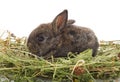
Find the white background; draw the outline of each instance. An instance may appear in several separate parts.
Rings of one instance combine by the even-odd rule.
[[[95,32],[98,37],[99,40],[120,40],[120,29],[119,31],[120,25],[120,0],[0,0],[0,29],[8,30],[12,32],[17,36],[21,37],[24,36],[28,36],[30,32],[40,24],[43,23],[51,22],[57,14],[64,10],[64,9],[68,9],[69,15],[69,19],[75,19],[76,21],[75,25],[83,26],[91,28]]]

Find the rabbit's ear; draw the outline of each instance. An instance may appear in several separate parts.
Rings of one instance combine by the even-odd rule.
[[[56,31],[57,33],[61,31],[61,29],[63,29],[66,25],[68,17],[68,12],[69,11],[65,10],[64,11],[57,15],[53,21],[52,23],[52,27],[55,33]]]
[[[75,23],[75,20],[71,19],[67,21],[67,25],[70,25]]]

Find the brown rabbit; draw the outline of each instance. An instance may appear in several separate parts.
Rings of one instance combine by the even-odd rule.
[[[65,10],[64,11],[57,15],[54,20],[50,23],[46,24],[42,24],[32,31],[28,39],[27,45],[30,52],[39,56],[46,57],[48,57],[52,55],[55,57],[63,57],[67,56],[67,53],[70,52],[77,52],[79,53],[87,49],[92,49],[92,55],[93,57],[96,56],[99,45],[97,38],[94,33],[91,29],[74,25],[71,25],[76,21],[72,20],[68,20],[68,12],[69,11]]]

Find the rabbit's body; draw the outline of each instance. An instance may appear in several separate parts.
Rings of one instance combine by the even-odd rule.
[[[97,50],[99,46],[97,38],[94,33],[91,29],[74,25],[72,24],[76,21],[72,20],[67,20],[67,10],[65,10],[58,15],[56,17],[53,21],[52,23],[44,24],[42,24],[36,28],[36,29],[32,31],[28,39],[27,45],[30,51],[34,54],[39,55],[37,56],[50,57],[48,56],[53,55],[55,57],[62,57],[67,56],[67,53],[70,52],[77,52],[79,53],[87,49],[93,49],[92,54],[93,58],[97,53]]]
[[[94,33],[91,29],[83,27],[72,25],[68,25],[66,29],[63,30],[65,30],[62,35],[64,35],[60,38],[62,38],[61,41],[61,47],[59,49],[58,48],[56,53],[55,56],[67,56],[67,53],[71,51],[72,52],[77,52],[79,53],[87,49],[93,49],[93,53],[92,56],[95,56],[97,54],[97,50],[99,45],[96,37]]]

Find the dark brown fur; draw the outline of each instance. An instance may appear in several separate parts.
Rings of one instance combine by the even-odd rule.
[[[64,10],[64,11],[57,15],[53,21],[52,23],[44,24],[42,24],[32,31],[28,39],[27,45],[29,50],[34,54],[39,55],[37,56],[48,57],[51,55],[53,55],[55,57],[62,57],[67,56],[67,53],[70,52],[77,52],[79,53],[87,49],[92,49],[92,55],[93,57],[96,56],[97,52],[97,50],[99,46],[97,38],[92,30],[88,28],[84,27],[82,27],[74,25],[72,24],[76,21],[72,20],[68,20],[68,14],[67,10]]]

